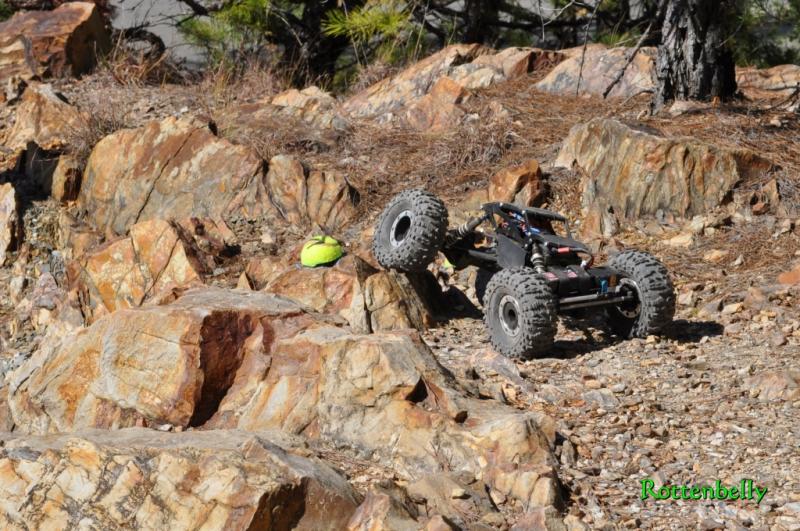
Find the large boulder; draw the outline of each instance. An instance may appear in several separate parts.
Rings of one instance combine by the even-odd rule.
[[[49,76],[80,75],[90,70],[95,64],[97,55],[110,49],[110,35],[94,2],[67,2],[51,11],[23,11],[15,13],[10,19],[0,24],[0,82],[4,86],[11,79],[29,79],[35,76]]]
[[[412,480],[446,467],[464,471],[502,493],[531,505],[551,505],[557,496],[552,449],[555,435],[553,421],[540,413],[521,413],[499,403],[471,398],[439,363],[417,336],[403,333],[356,334],[327,322],[325,316],[303,312],[297,304],[271,294],[206,288],[190,291],[170,304],[118,311],[71,335],[48,339],[32,357],[7,377],[9,407],[17,433],[42,433],[71,431],[94,427],[117,428],[139,425],[163,427],[218,429],[271,430],[327,441],[392,467],[401,478]]]
[[[602,96],[627,62],[632,49],[624,47],[607,49],[602,45],[595,44],[587,47],[584,56],[582,47],[564,51],[569,57],[557,65],[551,72],[535,85],[537,89],[547,92],[564,95],[589,94]],[[609,93],[609,97],[629,97],[654,90],[655,58],[655,48],[643,47],[636,54],[619,81]]]
[[[48,338],[29,360],[10,376],[8,400],[17,429],[29,433],[42,433],[73,431],[83,428],[112,428],[138,425],[157,426],[168,424],[185,427],[201,424],[215,412],[248,348],[253,348],[247,341],[257,327],[270,333],[295,330],[314,322],[296,304],[267,294],[231,292],[217,289],[191,291],[173,304],[121,310],[97,320],[92,326],[77,331],[68,338]]]
[[[182,225],[174,221],[155,219],[141,222],[131,227],[129,236],[108,242],[72,263],[69,269],[70,282],[80,293],[87,322],[92,322],[101,316],[120,309],[136,307],[168,290],[201,284],[206,275],[212,272],[215,265],[214,259],[233,246],[222,238],[214,237],[218,225],[226,229],[222,222],[216,223],[212,220],[189,220]]]
[[[543,64],[559,59],[559,54],[533,48],[509,48],[497,53],[490,49],[476,44],[460,44],[450,46],[416,63],[395,76],[381,81],[344,101],[341,112],[350,118],[373,118],[383,122],[389,122],[400,116],[402,122],[418,129],[444,129],[457,123],[464,113],[455,105],[461,101],[464,89],[479,89],[528,73]]]
[[[756,179],[772,167],[771,163],[747,149],[731,149],[719,147],[688,137],[668,137],[653,129],[638,125],[631,125],[614,119],[596,118],[588,122],[574,126],[565,140],[554,164],[558,167],[572,168],[575,164],[586,174],[583,183],[583,207],[602,211],[611,208],[617,217],[632,219],[655,214],[660,211],[682,217],[702,214],[723,203],[738,184],[749,179]]]
[[[357,494],[342,476],[318,460],[294,455],[280,446],[285,438],[277,434],[250,434],[236,431],[196,432],[175,434],[137,428],[113,432],[90,430],[76,434],[41,437],[0,434],[0,526],[7,530],[40,529],[218,529],[222,530],[279,529],[333,530],[343,529],[358,507]]]
[[[137,222],[153,219],[185,219],[193,216],[215,218],[234,213],[249,216],[259,215],[269,208],[269,200],[263,184],[263,162],[250,150],[216,137],[204,123],[170,117],[161,121],[152,121],[139,128],[119,131],[102,139],[93,150],[87,163],[78,203],[97,227],[112,234],[123,235]]]

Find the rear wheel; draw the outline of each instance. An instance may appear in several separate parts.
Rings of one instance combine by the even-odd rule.
[[[407,190],[394,197],[383,211],[378,220],[373,239],[373,253],[380,264],[386,268],[410,272],[424,270],[434,259],[444,240],[448,224],[448,213],[442,201],[432,194],[423,190]]]
[[[626,338],[641,338],[661,333],[672,321],[675,313],[675,298],[674,289],[666,268],[659,260],[647,253],[636,251],[626,251],[613,256],[609,262],[610,267],[619,271],[625,275],[619,282],[623,291],[635,297],[633,301],[617,306],[606,307],[607,320],[612,330],[619,335]]]
[[[552,347],[556,335],[557,321],[555,296],[545,279],[529,268],[504,269],[494,275],[489,282],[484,299],[485,303],[484,317],[492,345],[497,351],[508,357],[528,359],[544,353]]]

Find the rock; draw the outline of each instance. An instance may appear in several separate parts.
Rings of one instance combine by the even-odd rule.
[[[418,513],[416,506],[406,496],[402,497],[395,492],[380,488],[372,488],[366,495],[363,501],[351,518],[346,527],[348,531],[416,531],[421,527],[417,521]]]
[[[264,290],[289,298],[315,311],[338,315],[345,319],[354,330],[362,333],[409,328],[424,330],[434,323],[434,309],[444,304],[436,294],[442,292],[431,273],[406,274],[389,271],[379,271],[356,255],[347,255],[330,267],[304,268],[294,265],[267,263],[266,268],[274,267]],[[265,260],[257,260],[260,265]]]
[[[722,315],[731,315],[742,311],[743,307],[743,303],[731,303],[723,306],[722,311],[721,310]]]
[[[394,271],[382,271],[367,278],[364,287],[364,300],[369,319],[369,326],[372,331],[394,330],[406,328],[427,329],[435,323],[434,312],[444,304],[441,289],[433,276],[427,272],[406,274]]]
[[[146,301],[168,290],[202,284],[202,279],[213,270],[214,256],[206,253],[220,250],[212,249],[202,250],[196,236],[177,223],[154,219],[135,224],[130,230],[130,235],[105,244],[84,257],[70,269],[70,284],[81,292],[84,303],[84,313],[89,323],[108,313],[121,309],[140,306]],[[205,225],[212,226],[214,222],[209,220]]]
[[[547,507],[536,507],[529,510],[521,517],[517,521],[511,528],[511,531],[566,531],[567,527],[564,524],[557,510],[553,506]]]
[[[9,252],[16,250],[22,239],[22,224],[18,210],[18,201],[15,189],[11,183],[0,184],[0,265],[6,264]]]
[[[757,396],[759,400],[764,401],[783,400],[790,401],[800,399],[800,371],[788,370],[777,370],[760,373],[750,378],[745,382],[745,387],[750,390],[752,396]]]
[[[614,409],[619,405],[619,401],[609,389],[601,389],[599,390],[592,390],[583,394],[583,399],[588,403],[604,409],[608,411]]]
[[[95,65],[97,54],[107,52],[111,47],[109,33],[95,4],[91,2],[67,2],[50,11],[18,11],[11,18],[0,24],[0,81],[4,87],[11,79],[29,79],[35,76],[52,76],[59,77],[67,75],[77,76],[88,71]]]
[[[508,167],[500,170],[491,177],[488,188],[488,201],[513,202],[521,206],[541,206],[546,196],[546,191],[539,163],[535,160],[531,159],[520,165]]]
[[[582,183],[584,208],[611,207],[621,218],[636,219],[662,211],[683,217],[702,214],[718,206],[740,181],[760,176],[772,166],[770,162],[746,149],[731,150],[704,143],[691,138],[667,137],[649,128],[628,125],[614,119],[596,118],[586,123],[574,126],[561,149],[554,166],[570,168],[575,164],[584,170],[586,177]]]
[[[492,201],[512,202],[522,206],[541,206],[547,198],[547,188],[538,161],[531,159],[521,164],[502,168],[491,177],[486,188],[474,190],[459,202],[459,208],[450,210],[451,221],[454,225],[466,222],[470,216],[477,215],[481,204]]]
[[[585,56],[582,60],[582,47],[562,52],[571,56],[551,70],[549,74],[534,86],[538,89],[550,93],[574,96],[577,88],[583,94],[603,95],[607,88],[616,77],[627,61],[632,49],[623,47],[606,49],[603,45],[592,45],[587,47]],[[609,97],[630,97],[654,89],[655,61],[655,48],[643,47],[637,53],[633,61],[628,65],[622,78],[609,93]]]
[[[87,126],[87,118],[77,109],[70,104],[48,84],[32,83],[26,89],[16,110],[16,120],[6,136],[3,144],[12,150],[21,151],[29,148],[29,144],[33,143],[40,149],[46,151],[59,151],[64,149],[69,142],[71,136],[75,131]]]
[[[488,48],[475,44],[459,44],[450,46],[416,63],[395,76],[381,81],[346,100],[342,106],[342,113],[352,118],[372,118],[382,122],[390,122],[396,116],[405,118],[406,122],[418,129],[443,129],[459,122],[464,113],[456,105],[463,96],[462,90],[478,89],[522,75],[559,59],[561,54],[533,48],[509,48],[497,53]]]
[[[337,101],[331,94],[315,86],[310,86],[301,90],[295,89],[290,89],[274,96],[271,101],[271,105],[280,108],[280,115],[288,115],[299,119],[319,129],[324,129],[333,127],[342,129],[343,125],[339,123],[341,119],[335,112]]]
[[[424,503],[428,510],[428,514],[438,514],[462,528],[467,527],[462,515],[471,514],[478,515],[495,512],[485,490],[480,489],[481,485],[475,485],[479,488],[464,489],[451,475],[441,473],[427,475],[408,485],[407,489],[409,497],[415,501]]]
[[[75,431],[84,428],[114,428],[141,425],[161,425],[166,423],[184,427],[201,424],[211,415],[227,389],[247,347],[245,343],[256,326],[269,326],[267,322],[284,322],[291,329],[293,323],[311,322],[295,304],[264,294],[205,289],[190,292],[173,304],[118,311],[97,320],[90,328],[78,330],[68,337],[49,338],[33,356],[10,376],[8,399],[17,430],[30,433]]]
[[[392,463],[400,478],[414,479],[434,467],[439,447],[445,448],[453,469],[469,471],[507,495],[530,501],[537,479],[555,481],[545,465],[550,462],[548,446],[533,417],[502,413],[493,407],[491,416],[484,416],[482,402],[469,401],[465,410],[460,397],[426,349],[406,336],[385,333],[354,337],[341,330],[319,328],[276,343],[270,361],[243,360],[234,383],[207,427],[214,428],[233,426],[248,430],[276,429],[334,441],[355,448],[374,459]],[[461,424],[468,418],[469,428]],[[515,464],[506,461],[513,455]],[[267,361],[270,370],[263,370]]]
[[[261,215],[270,209],[267,192],[263,183],[262,163],[255,154],[246,148],[234,145],[213,135],[205,124],[170,117],[160,121],[149,122],[140,128],[122,130],[104,138],[95,146],[88,160],[78,201],[79,207],[86,210],[91,221],[101,230],[115,234],[124,234],[137,222],[153,219],[186,219],[193,216],[216,218],[236,213],[246,216]]]
[[[356,118],[386,116],[390,113],[395,114],[427,94],[438,80],[449,75],[452,69],[461,64],[469,63],[487,50],[476,44],[452,45],[416,63],[392,78],[385,79],[346,100],[341,109],[346,115]]]
[[[703,255],[703,260],[707,262],[714,263],[718,263],[725,259],[728,255],[730,251],[717,249],[712,249]]]
[[[344,176],[335,172],[327,172],[315,170],[307,171],[298,159],[282,155],[278,155],[270,160],[269,169],[266,179],[267,190],[272,203],[284,219],[295,225],[304,225],[311,224],[328,232],[333,232],[341,227],[352,218],[357,200],[357,193]]]
[[[737,68],[736,74],[737,88],[741,89],[747,97],[756,99],[763,98],[784,98],[792,94],[800,82],[800,66],[789,64],[787,65],[780,65],[765,69],[749,68]]]
[[[692,233],[681,233],[677,235],[664,241],[663,243],[671,247],[687,248],[692,246],[694,243],[694,237]]]
[[[800,262],[791,270],[785,272],[778,275],[777,279],[779,283],[783,284],[792,285],[800,284]]]
[[[280,274],[286,271],[289,266],[282,258],[275,256],[262,256],[252,258],[247,262],[244,273],[248,280],[254,290],[259,290],[263,289]]]
[[[195,426],[210,429],[278,430],[347,447],[382,464],[390,463],[398,477],[411,482],[438,468],[445,455],[449,465],[524,503],[534,503],[557,488],[552,451],[555,434],[539,428],[553,424],[543,413],[522,413],[498,403],[470,398],[421,341],[412,334],[382,333],[361,336],[331,325],[323,315],[304,313],[294,302],[264,293],[205,288],[189,291],[172,302],[115,312],[96,321],[90,327],[44,340],[32,357],[7,376],[8,402],[17,433],[45,433],[71,431],[94,427],[114,429],[138,425],[156,427],[169,424],[180,430]]]
[[[94,248],[100,243],[102,236],[91,225],[76,218],[64,209],[59,210],[57,238],[57,246],[67,259],[77,259],[82,257],[90,250]]]
[[[268,434],[255,435],[234,431],[196,432],[175,434],[137,428],[110,432],[96,430],[45,437],[36,437],[2,434],[0,452],[0,524],[4,528],[135,528],[192,529],[207,528],[241,530],[259,528],[342,529],[357,507],[357,495],[342,476],[321,462],[293,455],[270,440]]]
[[[465,114],[458,106],[465,94],[464,88],[455,81],[447,77],[442,77],[434,84],[429,93],[414,101],[408,108],[406,112],[406,120],[410,128],[421,131],[439,131],[452,128],[459,124]]]
[[[65,202],[72,201],[77,199],[80,189],[82,174],[82,166],[74,157],[67,155],[61,155],[51,177],[50,188],[51,195],[56,201]]]

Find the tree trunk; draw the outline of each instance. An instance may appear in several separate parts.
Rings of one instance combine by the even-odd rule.
[[[728,99],[736,92],[735,67],[731,51],[725,46],[724,21],[734,7],[725,0],[667,0],[661,27],[661,38],[656,61],[656,71],[657,85],[654,100],[654,110],[658,110],[667,102],[673,100],[706,100],[711,98]]]
[[[464,30],[463,41],[467,43],[485,43],[489,42],[496,36],[498,13],[501,1],[497,0],[466,0],[464,4]]]

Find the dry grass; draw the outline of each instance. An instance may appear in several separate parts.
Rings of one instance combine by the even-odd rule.
[[[121,85],[132,85],[136,86],[149,85],[162,85],[168,83],[186,83],[191,81],[186,72],[175,63],[169,52],[157,54],[149,50],[137,47],[120,33],[114,42],[111,50],[100,62],[97,69],[99,75],[108,75]]]
[[[80,107],[83,119],[79,125],[70,128],[68,132],[67,151],[83,168],[91,152],[97,143],[105,137],[117,131],[132,126],[126,107],[113,99],[98,93],[89,96],[89,101],[84,102]]]

